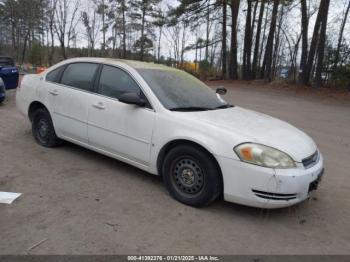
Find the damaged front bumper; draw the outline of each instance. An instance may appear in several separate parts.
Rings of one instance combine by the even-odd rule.
[[[280,208],[293,205],[303,201],[309,197],[312,191],[316,189],[324,172],[322,155],[320,154],[318,162],[310,168],[305,168],[302,163],[297,163],[297,167],[292,169],[274,169],[262,167],[223,157],[217,157],[222,171],[224,183],[224,198],[226,201],[262,208]]]

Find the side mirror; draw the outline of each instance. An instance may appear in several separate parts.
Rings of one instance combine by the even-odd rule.
[[[124,93],[119,99],[119,101],[127,104],[131,104],[139,106],[141,106],[141,107],[146,105],[146,100],[141,98],[137,93],[133,93],[132,92],[128,93]]]
[[[216,88],[216,93],[220,95],[225,95],[227,93],[227,89],[224,87],[220,87]]]

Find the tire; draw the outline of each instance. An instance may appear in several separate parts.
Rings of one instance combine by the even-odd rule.
[[[198,207],[208,205],[214,201],[215,201],[222,191],[222,179],[220,170],[213,157],[204,150],[199,147],[188,145],[180,145],[170,150],[166,156],[163,163],[162,170],[163,180],[167,189],[173,198],[184,204]]]
[[[49,113],[46,109],[41,108],[36,110],[33,114],[32,121],[32,132],[34,137],[38,144],[39,144],[46,147],[55,147],[62,144],[62,140],[57,137],[54,128],[51,117]]]

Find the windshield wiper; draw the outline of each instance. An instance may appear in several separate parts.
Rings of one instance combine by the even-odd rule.
[[[212,108],[212,110],[219,109],[224,109],[234,107],[233,105],[229,104],[224,104],[226,105],[222,105]]]
[[[234,106],[230,104],[224,104],[226,105],[222,105],[215,107],[178,107],[168,109],[171,111],[204,111],[220,109],[230,108]]]
[[[176,108],[171,108],[168,110],[173,111],[203,111],[212,110],[212,108],[204,107],[174,107]]]

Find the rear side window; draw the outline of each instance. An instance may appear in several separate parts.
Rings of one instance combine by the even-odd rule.
[[[74,64],[69,64],[64,71],[62,76],[61,83],[65,85],[70,86],[84,90],[88,91],[92,91],[93,87],[93,81],[96,71],[98,67],[98,64],[88,63],[72,63]]]
[[[0,57],[0,66],[5,67],[14,67],[15,65],[14,60],[12,58],[6,57]]]
[[[99,89],[99,93],[106,96],[114,98],[119,99],[121,95],[125,93],[132,92],[139,94],[141,94],[141,90],[136,82],[132,78],[129,74],[122,70],[115,67],[109,66],[104,65],[100,76]]]
[[[62,73],[63,72],[65,67],[64,66],[60,66],[62,67],[57,68],[54,70],[50,72],[46,75],[46,81],[52,82],[59,83]]]

